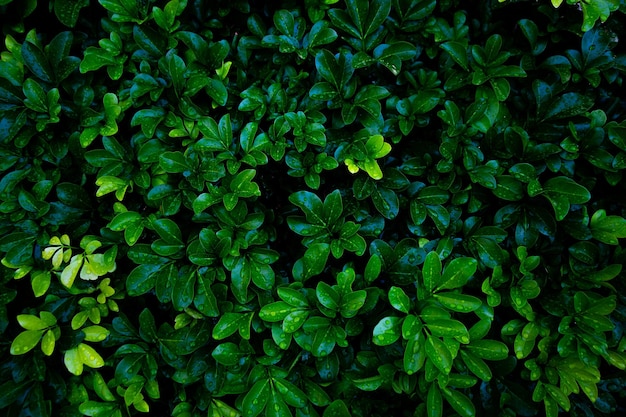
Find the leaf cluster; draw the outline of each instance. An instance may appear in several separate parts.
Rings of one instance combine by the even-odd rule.
[[[623,415],[626,360],[624,277],[626,225],[624,174],[626,167],[626,103],[623,98],[626,58],[619,37],[624,25],[624,3],[614,0],[552,2],[427,0],[188,1],[184,0],[0,0],[4,44],[0,56],[0,408],[6,416],[126,417],[145,413],[187,417],[320,416],[324,417],[399,416]]]

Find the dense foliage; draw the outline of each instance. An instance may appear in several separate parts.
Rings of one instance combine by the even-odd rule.
[[[626,383],[625,289],[626,185],[626,54],[618,36],[624,33],[625,0],[480,1],[440,0],[193,0],[0,0],[4,42],[0,66],[0,414],[8,416],[229,416],[557,416],[561,410],[576,416],[623,415]]]

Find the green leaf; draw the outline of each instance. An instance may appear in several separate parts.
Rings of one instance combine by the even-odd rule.
[[[476,414],[474,405],[470,399],[466,395],[459,391],[454,390],[445,388],[442,392],[445,399],[452,407],[461,417],[474,417]]]
[[[84,7],[89,5],[89,0],[56,0],[54,3],[54,11],[56,16],[60,22],[66,26],[70,27],[74,27],[78,20],[80,10]]]
[[[250,182],[255,177],[256,173],[256,169],[248,169],[240,172],[234,177],[230,184],[231,191],[241,197],[246,198],[254,196],[258,196],[262,194],[261,193],[258,184]]]
[[[418,192],[417,196],[417,200],[424,204],[431,205],[438,205],[445,204],[449,200],[450,196],[449,192],[440,188],[436,186],[428,186],[423,188]]]
[[[307,221],[312,224],[325,225],[324,214],[324,206],[320,198],[313,193],[306,191],[300,191],[289,195],[289,201],[300,208],[305,214]]]
[[[544,192],[549,194],[566,197],[570,204],[582,204],[588,202],[592,196],[585,187],[577,183],[573,179],[566,177],[556,177],[548,180],[544,183],[543,188]]]
[[[284,379],[274,379],[275,385],[278,391],[287,404],[297,408],[301,408],[307,405],[308,400],[306,394],[299,388],[290,382]]]
[[[182,173],[189,170],[190,168],[184,155],[180,152],[166,152],[161,154],[159,158],[159,164],[164,171],[170,173]]]
[[[545,108],[542,116],[542,120],[555,120],[579,115],[590,109],[594,105],[594,100],[592,97],[578,93],[570,92],[562,95],[553,100]]]
[[[308,300],[305,295],[301,292],[295,289],[287,287],[277,287],[277,293],[280,298],[288,304],[294,307],[300,307],[305,308],[309,306]]]
[[[375,207],[386,219],[394,219],[398,215],[400,207],[400,203],[397,193],[390,189],[385,187],[376,187],[372,193],[371,197]],[[382,179],[382,172],[381,177]]]
[[[470,371],[479,378],[484,381],[490,381],[492,377],[492,373],[489,367],[483,360],[472,353],[461,349],[460,354],[462,359],[465,364]]]
[[[334,99],[338,94],[337,88],[331,84],[327,82],[318,82],[312,86],[309,92],[309,95],[312,99],[317,100],[326,101]]]
[[[126,212],[119,213],[108,223],[107,227],[114,231],[121,231],[142,220],[142,216],[136,212],[128,211]]]
[[[101,326],[97,325],[91,325],[93,326],[88,326],[81,329],[85,336],[84,340],[91,342],[100,342],[105,340],[109,336],[109,331],[105,328]]]
[[[89,400],[91,401],[86,401],[80,404],[78,408],[80,412],[84,415],[92,417],[109,417],[107,416],[116,417],[121,416],[121,413],[119,409],[119,405],[115,403],[105,403]]]
[[[626,220],[622,217],[613,215],[607,216],[605,210],[602,209],[595,212],[590,221],[590,229],[593,237],[598,240],[606,244],[615,245],[619,244],[618,238],[626,238]]]
[[[478,298],[473,296],[450,292],[441,292],[433,295],[435,298],[441,305],[450,310],[463,313],[473,312],[482,306],[482,301]]]
[[[242,407],[243,415],[245,417],[255,417],[260,414],[267,404],[270,394],[269,380],[265,378],[262,378],[254,384],[250,390],[246,394],[243,399]]]
[[[370,284],[379,277],[382,270],[382,259],[376,254],[372,254],[367,264],[364,272],[364,276],[366,283]]]
[[[33,349],[39,342],[44,334],[44,330],[27,330],[18,334],[15,338],[11,344],[10,351],[11,355],[21,355],[26,353]]]
[[[77,349],[80,360],[83,364],[88,366],[92,368],[99,368],[104,366],[104,361],[102,357],[96,352],[94,348],[84,343],[80,343]]]
[[[410,300],[409,298],[402,289],[398,287],[392,286],[388,292],[388,296],[390,304],[397,310],[408,314],[411,306]]]
[[[151,222],[151,225],[157,233],[163,240],[169,244],[174,245],[183,245],[182,234],[179,227],[175,222],[168,218],[162,218]]]
[[[320,76],[332,86],[336,91],[340,91],[346,85],[354,70],[351,66],[349,61],[346,60],[345,55],[341,54],[337,58],[329,51],[325,49],[321,49],[315,56],[315,64]]]
[[[562,408],[566,411],[566,412],[570,410],[571,404],[569,399],[567,395],[558,387],[554,385],[550,384],[543,384],[546,391],[558,404]]]
[[[54,351],[54,347],[56,343],[56,338],[54,335],[54,331],[51,329],[45,332],[41,340],[41,350],[45,356],[51,356]]]
[[[31,109],[41,113],[47,113],[48,110],[46,93],[43,89],[38,82],[31,78],[29,78],[24,81],[22,89],[26,98],[24,104]]]
[[[83,265],[83,255],[74,255],[69,264],[63,270],[60,277],[60,280],[63,285],[68,288],[71,288],[78,273],[80,269]]]
[[[292,311],[284,317],[283,324],[282,326],[285,333],[293,333],[298,330],[302,326],[309,315],[309,311],[303,310],[296,310]]]
[[[144,265],[140,265],[133,269],[127,277],[126,280],[126,287],[130,296],[137,296],[146,293],[154,288],[156,281],[156,274],[162,266],[155,263],[155,265],[149,264]]]
[[[391,7],[391,2],[384,0],[367,1],[361,0],[347,0],[346,3],[348,13],[360,33],[360,38],[364,39],[369,35],[381,27],[381,26],[389,14]]]
[[[429,217],[433,220],[437,229],[441,235],[445,235],[446,231],[449,227],[451,218],[450,213],[444,206],[440,205],[425,205]]]
[[[212,357],[219,363],[226,366],[233,366],[239,363],[240,359],[244,356],[243,354],[235,344],[231,342],[227,342],[218,345],[211,353]]]
[[[196,281],[196,272],[188,270],[189,271],[181,271],[176,280],[172,289],[172,304],[177,311],[182,311],[191,305],[194,299],[194,293]]]
[[[436,383],[432,383],[429,388],[426,403],[427,417],[443,417],[443,405],[441,393]]]
[[[253,315],[253,313],[227,313],[229,312],[223,314],[213,329],[212,336],[215,340],[222,340],[238,331],[243,339],[250,339],[250,327]]]
[[[459,42],[454,41],[450,41],[439,45],[441,49],[447,52],[454,61],[466,71],[469,71],[467,51],[467,47]]]
[[[437,252],[432,251],[428,253],[422,267],[422,276],[424,283],[425,289],[429,294],[433,292],[442,282],[442,278],[441,274],[442,270],[442,265],[441,260]]]
[[[340,297],[338,293],[331,287],[327,284],[323,282],[319,282],[316,288],[316,295],[318,299],[323,306],[332,310],[337,310],[339,306]]]
[[[463,343],[469,343],[469,334],[467,329],[464,324],[457,320],[447,319],[430,319],[426,321],[426,325],[433,336],[440,337],[458,338]]]
[[[522,199],[524,195],[524,188],[522,183],[518,180],[512,176],[504,175],[500,175],[496,177],[497,183],[496,188],[493,190],[493,194],[497,197],[504,200],[511,201],[517,201]]]
[[[340,218],[343,211],[343,205],[340,190],[335,190],[327,196],[324,201],[323,206],[323,210],[324,218],[326,219],[325,224],[330,225],[334,225]]]
[[[619,1],[611,0],[598,0],[590,3],[582,2],[580,3],[583,13],[583,23],[581,29],[584,32],[591,33],[597,20],[600,19],[604,23],[609,17],[611,12],[613,12],[619,9]]]
[[[17,315],[17,319],[20,326],[27,330],[41,330],[45,329],[50,326],[40,318],[33,315],[21,314]]]
[[[367,296],[367,292],[364,290],[359,290],[344,295],[341,302],[340,311],[341,315],[345,318],[351,318],[357,315],[358,311],[362,308],[365,303]]]
[[[315,23],[311,28],[309,32],[305,37],[302,45],[306,48],[315,48],[319,46],[328,44],[334,42],[338,37],[336,31],[329,27],[329,22],[325,20],[320,20]]]
[[[295,262],[293,269],[293,275],[296,280],[303,281],[311,277],[322,273],[326,265],[330,251],[330,245],[327,243],[314,243],[309,246],[302,258]]]
[[[334,401],[325,409],[322,417],[352,417],[348,409],[343,401],[338,399]]]
[[[508,347],[503,343],[499,341],[486,339],[472,341],[466,348],[477,356],[483,359],[488,360],[503,360],[507,358],[509,353]]]
[[[439,370],[446,375],[450,373],[452,366],[453,357],[443,341],[437,337],[429,336],[426,341],[425,350],[428,358],[435,366]]]
[[[49,62],[43,51],[39,47],[27,40],[22,44],[21,53],[24,63],[29,70],[41,80],[47,83],[52,83],[54,78],[53,72]]]
[[[79,355],[77,346],[66,351],[64,355],[64,363],[69,372],[75,375],[81,375],[83,371],[83,363]]]
[[[389,345],[393,343],[399,339],[401,335],[401,331],[400,326],[403,318],[397,317],[386,317],[381,319],[378,324],[374,327],[373,334],[373,343],[379,346],[384,346]]]
[[[474,258],[464,257],[454,259],[449,263],[447,265],[443,272],[443,275],[441,279],[441,283],[436,287],[436,290],[449,289],[453,289],[461,287],[465,285],[471,276],[473,276],[476,271],[478,263]]]
[[[48,290],[50,286],[51,282],[51,271],[41,271],[38,273],[32,273],[32,279],[31,284],[35,297],[40,297],[44,295]]]

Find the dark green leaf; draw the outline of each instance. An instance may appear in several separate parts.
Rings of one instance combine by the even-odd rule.
[[[452,260],[444,269],[440,284],[436,288],[436,290],[447,289],[455,289],[464,286],[472,275],[476,272],[477,266],[477,262],[474,258],[464,257],[460,257]]]

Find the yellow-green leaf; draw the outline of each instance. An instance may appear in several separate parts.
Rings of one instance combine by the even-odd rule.
[[[80,343],[77,348],[80,360],[84,364],[92,368],[99,368],[104,365],[104,361],[102,357],[96,352],[94,348],[84,343]]]
[[[10,353],[13,355],[21,355],[26,353],[33,349],[37,344],[40,340],[45,330],[26,330],[17,335],[17,336],[13,341],[10,348]]]

